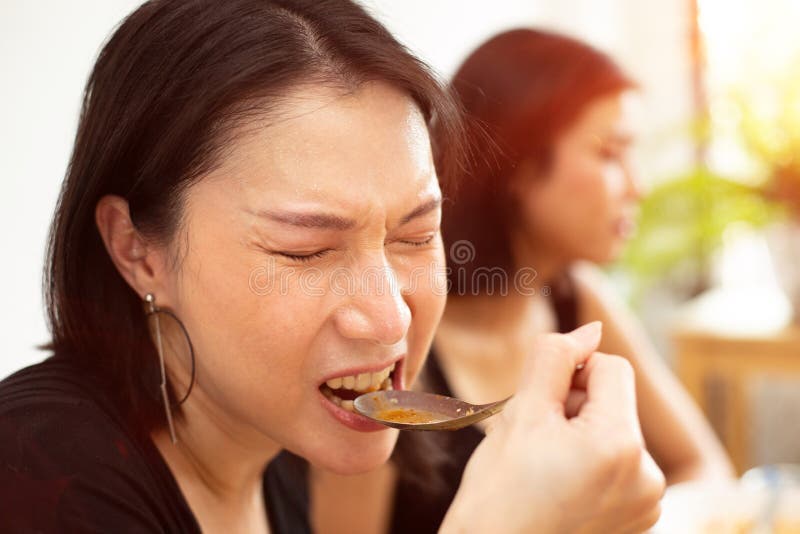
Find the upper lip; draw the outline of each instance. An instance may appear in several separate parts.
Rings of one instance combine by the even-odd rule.
[[[363,365],[365,366],[351,368],[346,370],[338,371],[327,376],[321,383],[324,383],[331,379],[348,376],[354,376],[363,373],[374,373],[382,370],[398,362],[404,358],[406,354],[404,354],[392,358],[386,362],[381,364]]]

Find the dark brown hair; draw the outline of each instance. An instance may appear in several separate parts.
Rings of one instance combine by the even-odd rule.
[[[510,229],[516,221],[515,203],[509,187],[515,172],[525,163],[540,171],[546,170],[550,162],[551,150],[556,138],[577,119],[588,103],[599,97],[635,87],[634,83],[609,56],[582,42],[560,34],[530,29],[516,29],[497,35],[476,49],[465,61],[454,76],[452,86],[472,124],[478,126],[472,137],[473,151],[483,155],[475,161],[470,173],[460,179],[456,201],[445,205],[443,216],[443,233],[448,251],[455,243],[469,242],[468,260],[458,265],[460,279],[451,274],[450,291],[468,295],[485,292],[490,279],[484,276],[477,276],[477,272],[499,268],[510,274],[515,267],[509,243]]]
[[[49,349],[72,360],[102,380],[126,414],[145,432],[161,424],[164,417],[158,394],[158,360],[139,297],[123,280],[108,256],[94,221],[95,206],[103,195],[116,194],[128,200],[132,222],[143,236],[170,244],[180,224],[183,191],[213,167],[232,140],[233,130],[258,114],[268,116],[271,104],[301,82],[323,84],[352,91],[366,81],[384,81],[411,96],[428,121],[439,172],[443,175],[463,151],[459,110],[430,72],[357,4],[348,0],[155,0],[147,2],[125,19],[104,46],[87,83],[74,149],[50,231],[44,286],[52,338]]]

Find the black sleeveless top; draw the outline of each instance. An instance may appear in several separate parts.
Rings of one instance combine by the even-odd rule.
[[[123,533],[200,533],[200,528],[169,469],[149,436],[136,431],[104,393],[102,384],[67,358],[54,357],[22,370],[0,382],[0,533],[118,532]],[[281,455],[268,466],[264,478],[264,490],[271,533],[310,533],[306,483],[307,465],[295,457]]]
[[[421,486],[415,479],[400,478],[395,488],[393,511],[390,531],[394,534],[417,534],[436,533],[459,487],[462,475],[468,461],[475,449],[483,439],[484,433],[475,426],[471,426],[455,431],[437,433],[436,437],[446,453],[449,461],[438,464],[437,469],[441,484],[437,489],[428,489]],[[577,300],[574,293],[574,287],[570,280],[566,278],[552,289],[553,306],[556,316],[558,332],[565,333],[577,328]],[[452,396],[452,392],[441,369],[435,351],[430,351],[423,373],[427,388],[431,392]],[[413,433],[401,432],[397,448],[408,448],[403,442],[414,438]]]

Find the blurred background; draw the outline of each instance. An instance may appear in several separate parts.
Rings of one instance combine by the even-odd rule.
[[[610,53],[642,84],[642,133],[635,158],[648,194],[643,203],[638,232],[620,262],[610,268],[611,277],[644,322],[665,357],[709,417],[740,471],[765,463],[800,461],[800,172],[800,1],[788,0],[362,0],[403,42],[447,80],[471,49],[500,30],[523,26],[549,28],[576,36]],[[34,347],[47,341],[40,287],[46,233],[71,149],[83,85],[100,46],[121,18],[140,3],[135,0],[3,0],[0,4],[0,227],[4,252],[0,270],[0,340],[0,378],[45,356]]]

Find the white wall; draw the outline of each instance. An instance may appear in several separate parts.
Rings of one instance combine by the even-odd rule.
[[[40,285],[46,234],[70,152],[76,125],[82,89],[96,54],[110,29],[139,2],[133,0],[3,0],[0,4],[0,148],[0,241],[2,248],[0,275],[0,377],[44,356],[33,347],[47,341]]]
[[[0,241],[3,250],[0,267],[0,377],[43,357],[34,347],[47,340],[40,286],[46,232],[71,149],[83,84],[101,44],[120,19],[140,2],[133,0],[1,0],[0,5],[0,199]],[[684,64],[685,29],[682,2],[657,0],[363,0],[394,33],[444,76],[450,76],[466,53],[495,32],[513,26],[535,25],[550,26],[583,38],[613,53],[644,83],[647,114],[644,127],[650,175],[664,174],[680,163],[684,150],[679,143],[665,153],[658,133],[681,123],[686,116],[689,103]]]
[[[642,84],[642,134],[638,155],[644,183],[649,183],[680,173],[692,158],[693,144],[685,133],[692,108],[688,68],[688,0],[361,0],[402,41],[446,78],[452,75],[467,54],[489,37],[502,30],[522,26],[532,26],[556,30],[584,40],[611,54]]]

